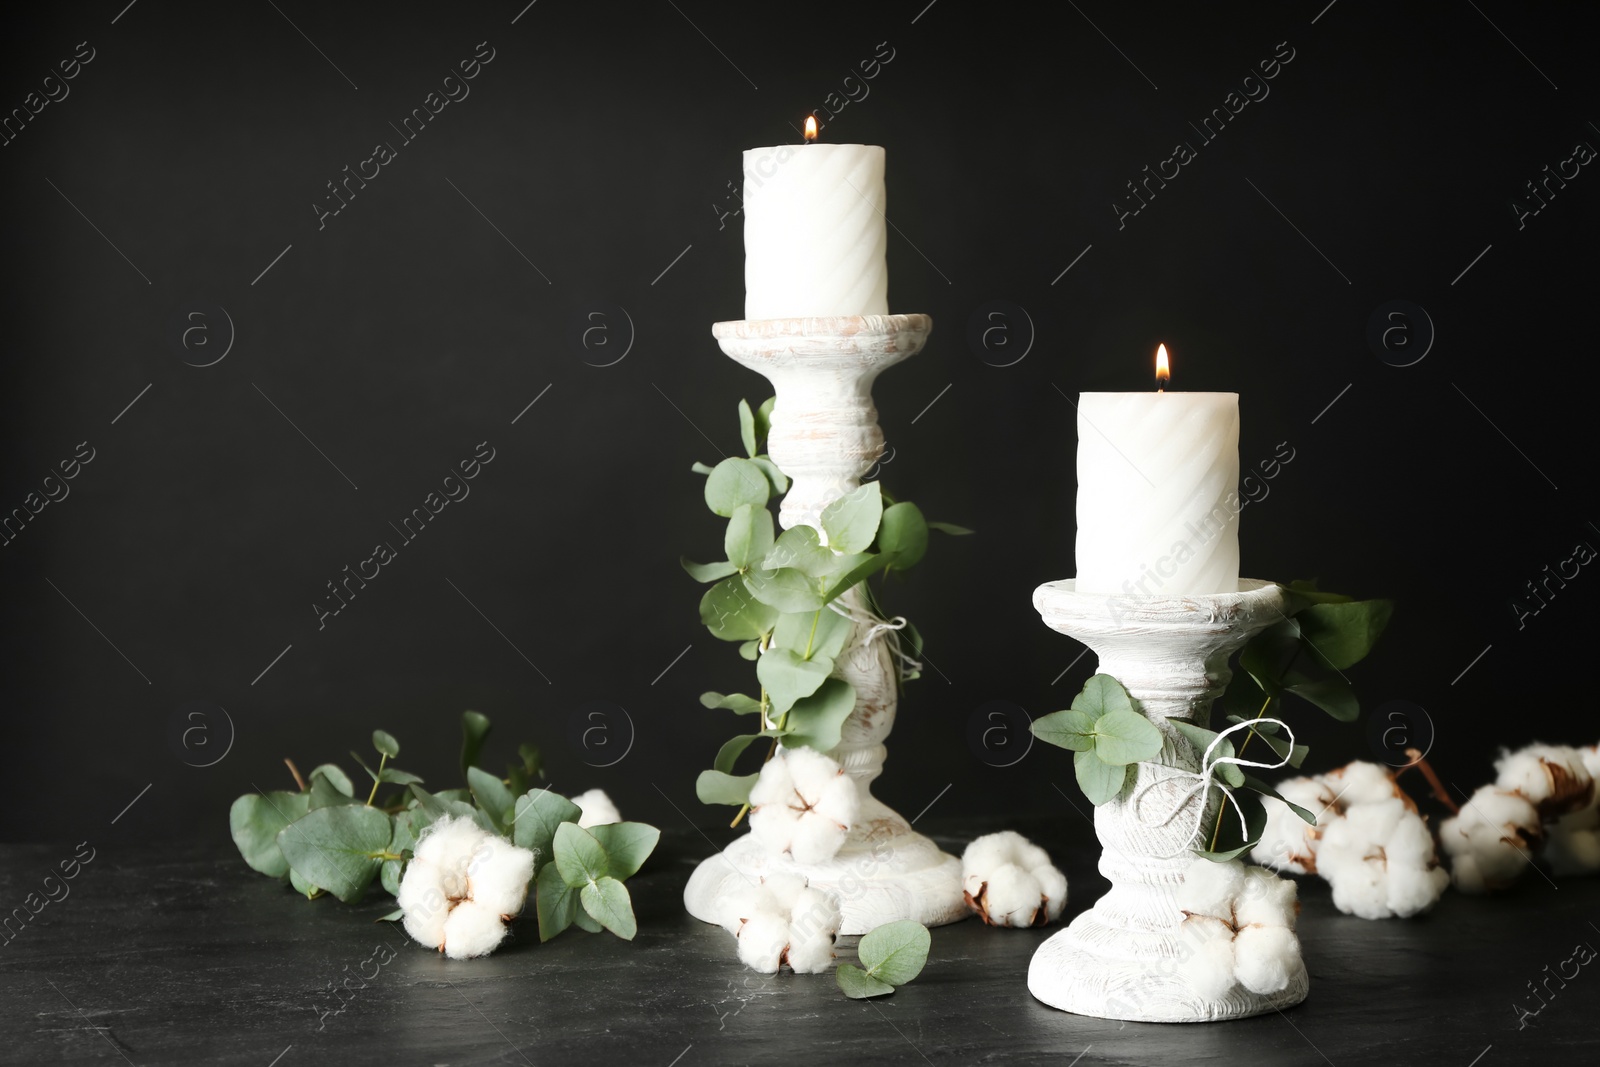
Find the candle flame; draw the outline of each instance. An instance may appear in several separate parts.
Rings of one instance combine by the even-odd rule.
[[[816,116],[812,115],[807,117],[805,124],[804,136],[806,143],[814,143],[818,137],[818,130]]]
[[[1158,391],[1164,391],[1164,386],[1170,379],[1170,367],[1168,353],[1164,344],[1160,344],[1155,357],[1156,369],[1156,377],[1158,385]]]

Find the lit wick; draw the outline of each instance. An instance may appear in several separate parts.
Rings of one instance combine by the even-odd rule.
[[[1164,344],[1159,344],[1156,356],[1156,376],[1158,393],[1164,392],[1164,384],[1170,380],[1170,368],[1168,354]]]
[[[811,144],[816,142],[818,135],[818,128],[816,119],[814,115],[807,116],[805,124],[804,137],[806,144]]]

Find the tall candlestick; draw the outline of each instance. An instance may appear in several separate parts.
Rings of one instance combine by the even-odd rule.
[[[1159,391],[1135,393],[1082,393],[1078,408],[1076,586],[1078,592],[1138,596],[1231,593],[1239,588],[1238,522],[1241,506],[1237,490],[1239,417],[1237,393],[1179,393]]]
[[[849,144],[809,144],[750,149],[744,152],[745,318],[754,319],[888,314],[885,215],[885,152],[881,146]]]

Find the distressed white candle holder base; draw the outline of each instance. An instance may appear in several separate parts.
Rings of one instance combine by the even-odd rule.
[[[907,821],[871,795],[870,784],[881,772],[886,755],[884,743],[897,712],[897,666],[883,634],[867,642],[865,628],[858,624],[835,665],[834,675],[851,683],[857,693],[857,705],[843,725],[841,743],[827,754],[843,767],[860,792],[861,813],[839,853],[825,864],[799,865],[787,855],[771,855],[749,833],[698,866],[685,889],[685,908],[698,919],[718,922],[718,901],[734,889],[774,871],[795,872],[838,897],[842,913],[841,934],[861,934],[887,922],[911,918],[931,927],[966,917],[959,861],[913,830]],[[792,482],[778,514],[782,528],[805,524],[820,528],[820,514],[829,502],[859,486],[859,478],[880,458],[884,445],[871,395],[872,382],[882,370],[918,352],[932,328],[926,314],[729,321],[712,327],[726,355],[769,378],[776,395],[768,439],[768,455]],[[856,615],[863,609],[854,589],[839,600]]]
[[[1098,870],[1113,884],[1106,895],[1036,950],[1029,969],[1029,992],[1046,1004],[1081,1015],[1144,1022],[1205,1022],[1247,1017],[1300,1003],[1309,991],[1309,979],[1301,963],[1280,992],[1260,996],[1238,985],[1221,997],[1200,997],[1185,978],[1181,963],[1196,946],[1184,933],[1175,895],[1188,864],[1198,808],[1209,828],[1216,809],[1203,790],[1190,794],[1201,755],[1167,721],[1179,718],[1208,727],[1211,704],[1230,681],[1229,656],[1257,632],[1284,617],[1284,592],[1276,584],[1241,579],[1237,593],[1181,596],[1121,596],[1078,593],[1070,579],[1039,586],[1033,602],[1048,626],[1086,644],[1099,658],[1098,672],[1114,676],[1138,702],[1166,739],[1157,760],[1138,766],[1133,786],[1094,810],[1095,830],[1103,848]]]

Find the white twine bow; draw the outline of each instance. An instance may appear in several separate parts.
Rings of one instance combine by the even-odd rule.
[[[1167,826],[1199,794],[1203,797],[1212,785],[1218,789],[1225,805],[1231,805],[1238,819],[1243,840],[1248,840],[1249,834],[1246,816],[1233,794],[1233,788],[1224,781],[1212,780],[1217,768],[1225,764],[1271,770],[1289,765],[1295,741],[1292,729],[1281,720],[1265,717],[1237,723],[1218,733],[1202,753],[1200,771],[1192,772],[1148,762],[1144,765],[1171,772],[1144,784],[1134,793],[1130,801],[1141,824],[1153,829]],[[1287,754],[1277,761],[1271,763],[1246,760],[1236,755],[1213,756],[1225,738],[1238,731],[1256,729],[1265,724],[1274,724],[1283,730],[1288,740]],[[1140,813],[1140,799],[1151,789],[1177,779],[1189,779],[1192,783],[1165,817],[1156,822],[1148,822]],[[1201,833],[1207,805],[1203,802],[1197,806],[1191,831],[1183,839],[1185,844],[1175,851],[1156,858],[1169,859],[1188,851],[1188,843]]]
[[[828,606],[836,613],[867,629],[860,641],[861,647],[870,647],[874,641],[886,638],[902,679],[910,672],[920,672],[923,665],[905,653],[901,643],[901,632],[908,624],[908,620],[901,615],[886,620],[866,609],[841,603],[842,597],[829,602]]]

